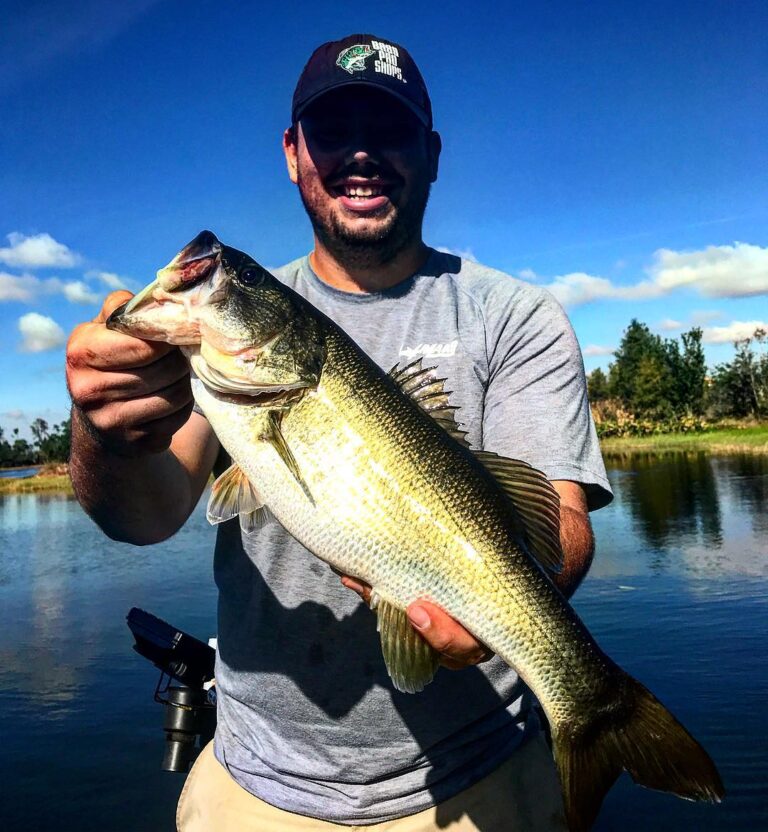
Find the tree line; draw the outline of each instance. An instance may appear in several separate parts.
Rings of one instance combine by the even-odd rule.
[[[702,343],[702,329],[694,328],[682,334],[680,339],[664,338],[651,332],[646,324],[633,318],[626,330],[607,373],[597,367],[587,378],[589,395],[600,436],[653,433],[675,430],[697,430],[703,427],[704,419],[742,418],[767,419],[768,414],[768,331],[758,328],[750,337],[734,342],[735,354],[732,360],[707,369]],[[30,425],[32,442],[20,437],[18,428],[13,429],[8,439],[0,426],[0,468],[68,461],[70,451],[70,419],[51,426],[43,419],[38,417]]]
[[[70,449],[70,419],[51,426],[42,418],[36,418],[29,427],[33,438],[31,442],[19,436],[19,428],[12,429],[10,440],[6,438],[4,430],[0,426],[0,467],[14,467],[55,462],[65,462],[69,459]]]
[[[735,354],[732,360],[707,369],[702,344],[702,330],[696,327],[682,334],[680,339],[664,338],[651,332],[646,324],[633,319],[625,331],[606,374],[600,367],[587,376],[589,395],[599,432],[603,435],[621,435],[625,433],[650,433],[671,430],[701,429],[704,419],[745,418],[762,419],[768,416],[768,333],[759,327],[750,337],[734,342]]]

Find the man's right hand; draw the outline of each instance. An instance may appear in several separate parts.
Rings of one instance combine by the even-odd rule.
[[[106,329],[105,322],[112,311],[132,297],[130,292],[118,291],[110,294],[105,300],[101,310],[93,321],[79,325],[70,336],[67,347],[67,384],[75,406],[83,417],[89,431],[109,452],[122,456],[135,457],[162,452],[169,447],[174,433],[188,421],[193,404],[188,363],[177,347],[161,342],[149,342]]]

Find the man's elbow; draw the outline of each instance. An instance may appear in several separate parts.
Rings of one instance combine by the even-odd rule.
[[[146,546],[160,543],[170,538],[180,530],[186,521],[187,517],[177,518],[169,522],[150,524],[140,522],[116,523],[112,517],[99,517],[91,512],[90,517],[108,538],[119,543],[126,543],[136,546]]]

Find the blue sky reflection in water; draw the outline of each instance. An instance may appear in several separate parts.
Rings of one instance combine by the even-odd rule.
[[[175,803],[183,778],[158,771],[163,748],[162,709],[151,700],[157,673],[133,652],[124,617],[131,605],[141,606],[204,639],[215,631],[215,594],[210,563],[214,535],[200,508],[179,535],[156,547],[136,548],[107,541],[73,501],[59,497],[21,495],[0,498],[0,605],[4,635],[0,667],[0,721],[3,726],[0,778],[4,785],[4,830],[69,829],[120,832],[172,829]],[[768,765],[768,727],[763,717],[768,633],[768,459],[759,456],[712,458],[699,454],[636,455],[612,462],[610,474],[617,495],[615,504],[593,516],[600,546],[592,572],[576,598],[576,607],[608,653],[653,690],[707,747],[719,766],[730,794],[720,807],[690,804],[636,787],[624,777],[608,796],[597,827],[598,832],[754,830],[768,827],[765,776]]]

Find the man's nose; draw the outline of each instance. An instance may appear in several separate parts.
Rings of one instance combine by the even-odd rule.
[[[349,144],[344,155],[344,165],[363,167],[367,165],[376,164],[380,163],[378,152],[372,143],[364,142],[357,142]]]
[[[367,147],[357,149],[352,152],[352,160],[359,163],[371,160],[372,152],[370,146],[365,146]]]
[[[347,148],[347,153],[357,161],[362,160],[378,153],[379,142],[377,136],[377,131],[369,125],[359,124],[350,124],[346,142]]]

